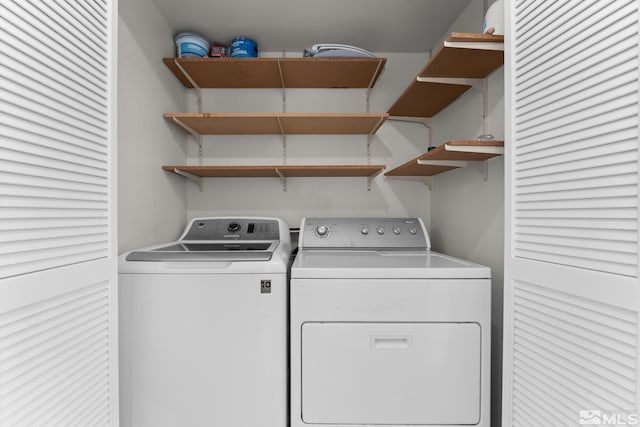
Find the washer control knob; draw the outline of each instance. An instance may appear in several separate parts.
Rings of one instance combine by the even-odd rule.
[[[329,232],[329,227],[325,225],[318,225],[315,230],[315,232],[316,236],[320,238],[324,238],[328,236]]]
[[[361,229],[361,234],[364,235],[368,235],[369,231],[368,227],[364,226]]]
[[[397,227],[393,227],[393,232],[395,235],[399,235],[401,233],[401,229]]]
[[[413,235],[415,235],[417,233],[417,229],[414,227],[410,227],[409,229],[409,233]]]
[[[376,231],[379,235],[383,235],[385,231],[383,227],[382,226],[378,226]]]
[[[228,226],[228,228],[227,228],[229,232],[237,232],[240,230],[241,226],[238,222],[231,222]]]

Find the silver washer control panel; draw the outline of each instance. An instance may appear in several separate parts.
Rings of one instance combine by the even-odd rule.
[[[419,218],[304,218],[301,226],[299,248],[346,248],[399,249],[430,249],[430,241],[423,223]]]
[[[245,218],[195,218],[191,223],[188,230],[180,240],[279,240],[279,226],[277,220]]]

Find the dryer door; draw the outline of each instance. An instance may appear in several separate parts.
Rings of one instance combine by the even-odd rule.
[[[481,327],[476,323],[373,323],[309,322],[302,325],[302,418],[306,424],[349,424],[353,425],[386,424],[394,425],[405,424],[478,424],[480,417]]]

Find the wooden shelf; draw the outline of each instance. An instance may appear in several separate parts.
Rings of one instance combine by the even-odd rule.
[[[385,176],[393,177],[408,176],[432,176],[460,167],[465,167],[464,162],[481,161],[494,157],[502,155],[503,153],[504,142],[493,140],[463,140],[461,141],[450,141],[431,150],[385,173]],[[431,164],[419,164],[424,161]]]
[[[480,45],[495,44],[501,48],[504,42],[504,36],[483,35],[479,34],[453,33],[420,72],[417,77],[434,77],[467,78],[484,79],[504,63],[504,50],[476,49],[466,46]]]
[[[288,177],[371,177],[376,175],[384,169],[386,165],[269,165],[263,165],[259,166],[162,166],[165,171],[175,172],[177,170],[200,178],[211,177],[248,177],[252,178],[265,177],[279,177],[283,178]]]
[[[386,58],[244,58],[240,59],[226,58],[165,58],[163,62],[187,88],[371,88],[377,80],[386,62]],[[385,113],[370,114],[346,113],[341,114],[327,113],[165,113],[164,117],[177,127],[192,135],[309,134],[352,134],[367,135],[374,134],[389,116]],[[386,165],[245,165],[239,166],[163,166],[164,170],[175,173],[196,182],[202,190],[202,177],[274,177],[278,178],[297,177],[372,177],[382,172]]]
[[[392,116],[417,117],[433,117],[473,86],[466,79],[483,79],[503,64],[504,60],[503,44],[504,36],[462,33],[453,33],[418,74],[415,79],[405,90],[387,112]]]
[[[388,111],[390,116],[411,117],[424,117],[429,118],[434,116],[452,103],[472,86],[470,85],[447,84],[441,83],[431,83],[414,81],[404,91]]]
[[[367,135],[375,133],[388,117],[386,113],[363,114],[353,113],[336,114],[316,113],[165,113],[163,117],[186,132],[204,135],[242,134],[357,134]]]
[[[372,88],[384,68],[387,58],[164,58],[163,62],[187,88],[193,88],[190,77],[200,88]]]

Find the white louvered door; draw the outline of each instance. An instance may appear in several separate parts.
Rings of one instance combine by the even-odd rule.
[[[116,252],[115,231],[115,135],[115,61],[117,0],[76,1],[72,0],[1,0],[0,5],[0,426],[72,426],[118,425]]]
[[[507,0],[506,92],[508,145],[507,150],[504,365],[503,398],[503,426],[534,426],[625,425],[637,423],[639,408],[639,338],[640,286],[638,278],[639,93],[639,0]]]

